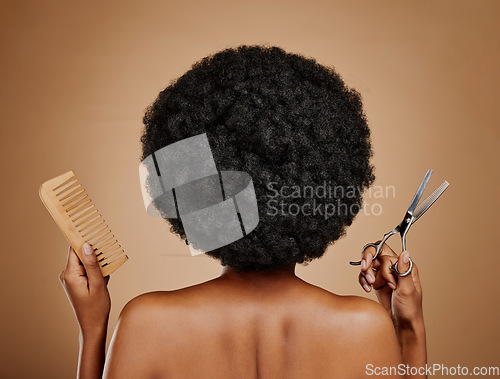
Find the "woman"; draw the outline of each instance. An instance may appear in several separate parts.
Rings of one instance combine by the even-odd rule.
[[[243,45],[202,59],[180,78],[161,92],[144,116],[143,159],[163,147],[205,132],[218,170],[244,171],[251,176],[257,200],[259,223],[254,230],[236,241],[205,253],[221,262],[223,270],[219,278],[179,290],[147,293],[133,299],[123,308],[105,361],[105,341],[110,304],[106,278],[102,278],[93,249],[85,244],[82,264],[70,248],[67,266],[60,277],[75,311],[80,327],[79,378],[214,378],[355,378],[384,372],[390,377],[402,377],[400,363],[416,369],[426,365],[425,331],[422,310],[422,293],[416,264],[409,276],[398,278],[389,268],[396,260],[401,273],[409,268],[407,250],[398,257],[386,244],[378,258],[373,262],[374,248],[364,250],[359,282],[366,291],[375,290],[380,304],[358,296],[339,296],[305,282],[295,275],[295,266],[321,257],[328,246],[344,235],[361,207],[363,191],[374,182],[370,136],[359,93],[347,87],[334,69],[320,65],[314,60],[273,47]],[[186,241],[186,234],[180,219],[168,218],[172,231]],[[323,197],[315,190],[323,186],[336,189]]]

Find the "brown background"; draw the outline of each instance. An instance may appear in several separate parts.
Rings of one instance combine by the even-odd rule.
[[[500,329],[498,229],[499,194],[498,159],[495,150],[500,138],[498,104],[499,83],[499,1],[369,1],[185,2],[134,2],[128,1],[71,3],[62,1],[2,1],[0,12],[1,38],[1,210],[1,330],[0,377],[15,378],[39,377],[68,378],[75,374],[79,334],[73,313],[57,278],[66,260],[67,244],[38,198],[38,186],[45,180],[73,168],[129,254],[131,260],[111,277],[110,286],[113,304],[110,322],[110,336],[121,308],[131,298],[146,291],[174,289],[214,278],[222,271],[217,262],[205,256],[191,257],[186,246],[171,235],[163,221],[149,217],[143,208],[138,177],[140,121],[145,108],[169,82],[183,74],[197,60],[213,52],[240,44],[266,43],[318,59],[319,63],[334,66],[350,86],[361,92],[373,134],[377,185],[396,187],[396,198],[370,199],[384,207],[381,216],[360,215],[342,240],[329,250],[323,258],[297,270],[299,277],[337,293],[366,296],[357,283],[357,270],[346,263],[358,256],[361,247],[396,226],[427,169],[432,168],[431,191],[446,179],[452,185],[408,235],[408,250],[421,269],[430,363],[469,366],[500,366]],[[395,250],[401,247],[396,237],[390,244]]]

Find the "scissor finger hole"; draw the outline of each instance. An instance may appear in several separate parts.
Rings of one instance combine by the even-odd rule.
[[[397,266],[398,262],[396,261],[391,267],[392,270],[396,272],[396,274],[400,277],[404,277],[408,276],[411,272],[413,268],[413,263],[410,257],[409,260],[409,267],[407,271],[403,273],[402,273],[399,271]]]

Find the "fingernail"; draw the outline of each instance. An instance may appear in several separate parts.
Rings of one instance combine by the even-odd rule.
[[[366,292],[370,292],[371,288],[371,287],[366,284],[363,284],[363,288],[364,288]]]
[[[372,284],[375,280],[372,275],[368,273],[367,275],[366,273],[366,277],[369,283]]]
[[[403,261],[404,263],[408,263],[409,261],[409,254],[406,250],[403,254]]]
[[[388,286],[393,290],[397,289],[396,288],[396,287],[393,283],[389,282],[388,281]]]
[[[92,249],[91,246],[87,243],[86,242],[83,246],[83,248],[84,254],[89,255],[93,254],[92,253]]]
[[[366,268],[366,261],[367,260],[363,259],[361,265],[361,267],[364,271]]]

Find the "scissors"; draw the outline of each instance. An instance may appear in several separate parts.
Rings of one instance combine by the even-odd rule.
[[[428,170],[424,178],[416,192],[410,205],[403,219],[400,224],[396,226],[393,230],[385,234],[380,242],[376,243],[369,243],[364,246],[362,250],[362,254],[364,253],[365,249],[371,246],[376,247],[376,253],[371,261],[374,261],[379,255],[385,242],[394,234],[400,233],[402,241],[402,251],[406,251],[406,236],[410,228],[432,205],[446,189],[450,184],[445,180],[436,190],[417,206],[421,198],[432,173],[432,170]],[[407,271],[402,273],[398,270],[397,261],[390,267],[399,277],[405,277],[411,273],[413,266],[411,258],[409,258],[409,267]],[[361,265],[362,260],[348,263],[352,265]]]

